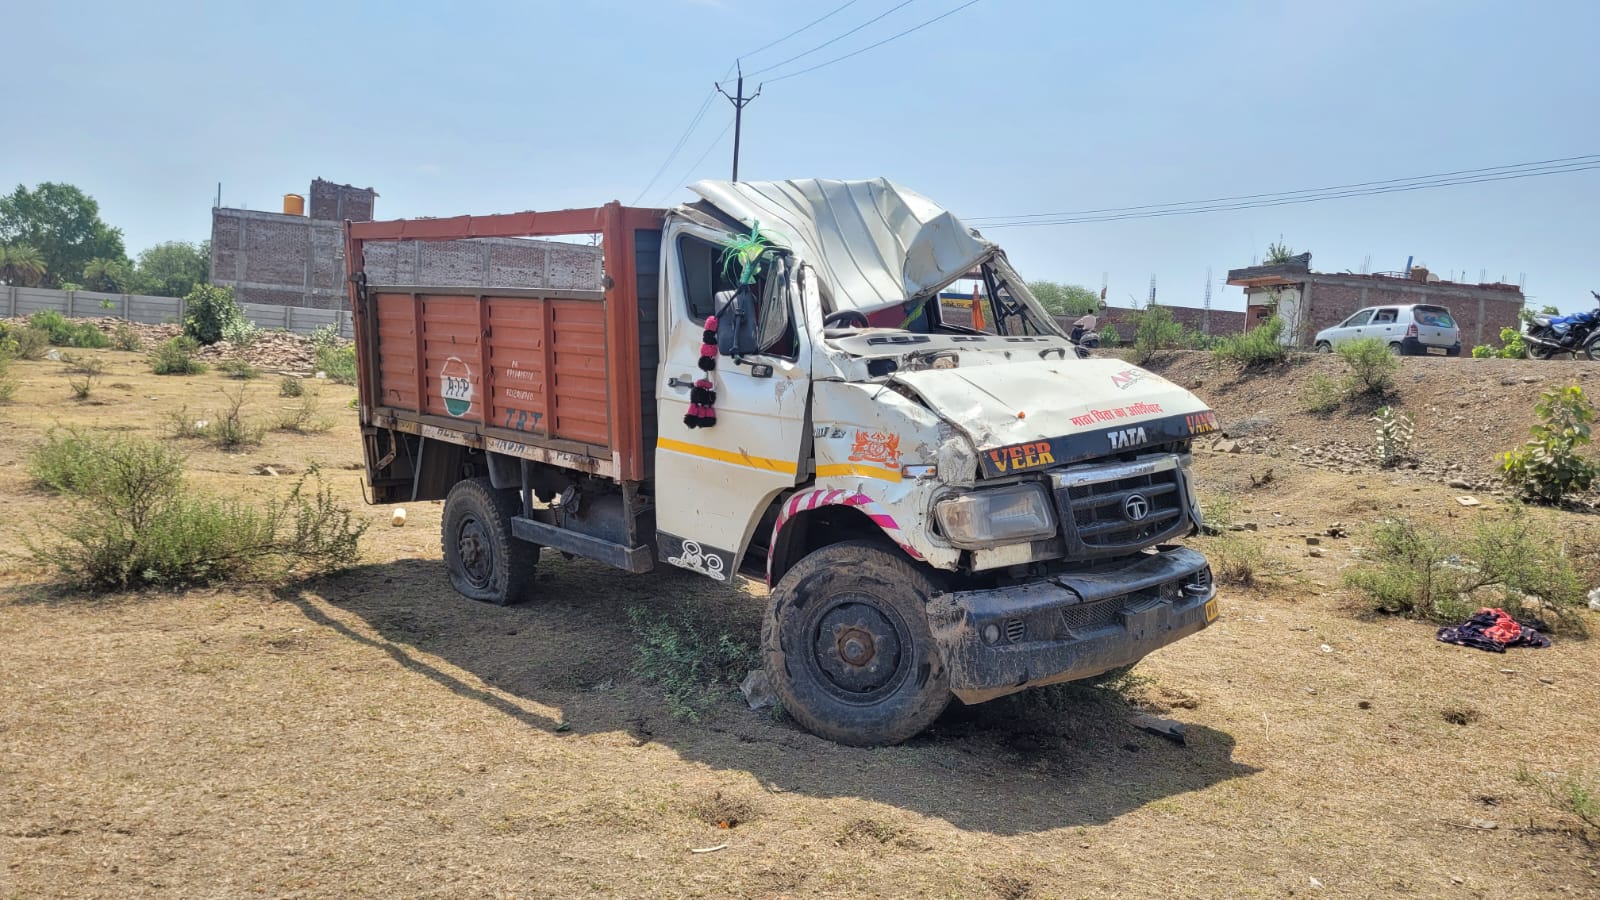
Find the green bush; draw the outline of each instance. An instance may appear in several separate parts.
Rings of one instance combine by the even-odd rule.
[[[208,367],[196,357],[199,342],[186,335],[180,335],[158,345],[149,357],[153,373],[159,375],[189,375],[203,373]]]
[[[1109,347],[1116,347],[1122,343],[1122,338],[1120,333],[1115,324],[1108,324],[1100,329],[1099,333],[1102,346]]]
[[[1308,411],[1314,414],[1323,415],[1331,412],[1339,406],[1345,390],[1332,378],[1319,374],[1313,374],[1308,378],[1301,391],[1301,398]]]
[[[1377,410],[1372,418],[1375,423],[1376,442],[1374,454],[1380,465],[1385,468],[1392,468],[1409,456],[1411,443],[1414,436],[1414,424],[1411,418],[1403,412],[1398,412],[1388,405]]]
[[[332,428],[334,424],[333,420],[321,414],[319,394],[312,392],[303,395],[299,404],[286,410],[280,418],[275,428],[280,431],[302,434],[322,433]]]
[[[301,379],[295,376],[287,375],[282,377],[279,384],[279,397],[291,398],[300,397],[304,392],[304,387]]]
[[[1184,327],[1173,320],[1170,311],[1160,306],[1151,306],[1139,314],[1134,325],[1133,349],[1135,362],[1142,365],[1150,362],[1161,352],[1179,347],[1184,335]]]
[[[14,400],[18,384],[14,377],[10,375],[11,356],[6,354],[0,354],[0,404],[10,403]]]
[[[325,374],[329,379],[341,384],[355,384],[357,380],[357,372],[355,348],[353,343],[343,342],[337,344],[317,347],[315,351],[316,368]]]
[[[1341,343],[1336,350],[1349,369],[1348,379],[1350,392],[1353,396],[1366,395],[1381,397],[1394,389],[1393,377],[1399,366],[1398,361],[1384,342],[1377,338],[1364,338]]]
[[[1260,326],[1240,334],[1223,336],[1216,339],[1212,353],[1217,360],[1236,362],[1248,368],[1258,368],[1282,363],[1289,359],[1291,350],[1281,342],[1285,323],[1274,315]]]
[[[209,421],[203,432],[205,437],[221,450],[237,450],[261,444],[265,428],[248,421],[243,414],[245,399],[245,386],[240,384],[234,394],[224,391],[223,395],[227,401],[227,405],[220,414]]]
[[[143,349],[143,342],[138,333],[129,325],[125,323],[120,323],[113,329],[111,344],[113,348],[120,351],[137,352]]]
[[[242,380],[250,380],[261,376],[261,370],[244,359],[233,358],[222,361],[218,365],[218,369],[231,378]]]
[[[1526,348],[1521,331],[1517,328],[1506,327],[1501,329],[1500,336],[1503,346],[1496,354],[1502,358],[1523,358],[1526,354]]]
[[[344,343],[337,325],[331,323],[314,329],[308,337],[315,348],[335,348]]]
[[[225,324],[222,330],[222,338],[237,349],[245,349],[254,344],[261,334],[261,329],[252,322],[244,318],[241,313],[240,317]]]
[[[326,572],[355,563],[365,525],[352,520],[349,510],[337,503],[314,469],[283,498],[257,508],[237,500],[215,498],[185,490],[166,462],[152,466],[166,451],[145,441],[112,441],[97,458],[101,472],[76,491],[65,522],[56,529],[56,542],[33,550],[36,558],[72,581],[96,591],[116,591],[151,586],[175,587],[237,580],[270,581],[294,574]],[[316,488],[308,492],[307,477],[317,477]]]
[[[92,323],[71,321],[55,310],[39,310],[29,317],[29,326],[46,334],[48,343],[57,346],[84,348],[104,348],[110,345],[109,339]]]
[[[244,317],[231,288],[207,284],[197,284],[184,299],[187,312],[183,324],[184,335],[201,344],[208,345],[219,342],[229,328],[238,329]]]
[[[84,432],[73,429],[52,429],[28,457],[27,472],[38,486],[64,494],[87,498],[103,498],[122,506],[139,505],[149,496],[175,492],[182,480],[184,460],[181,455],[158,443]]]
[[[760,665],[760,655],[753,641],[736,638],[730,628],[711,621],[704,611],[687,609],[664,613],[640,607],[628,609],[628,618],[639,641],[636,669],[641,677],[660,686],[665,692],[669,711],[676,717],[693,720],[699,718],[709,707],[719,693],[726,693],[751,669]]]
[[[1458,622],[1481,606],[1498,606],[1518,617],[1538,616],[1560,630],[1582,632],[1585,585],[1565,551],[1560,531],[1518,507],[1503,518],[1480,517],[1463,536],[1407,521],[1389,520],[1379,523],[1372,531],[1366,556],[1372,563],[1347,573],[1346,583],[1364,593],[1374,610],[1442,622]]]
[[[1507,483],[1526,498],[1547,502],[1557,502],[1569,493],[1587,490],[1600,472],[1600,467],[1578,454],[1578,448],[1589,443],[1595,411],[1578,385],[1543,392],[1535,408],[1541,421],[1530,428],[1532,439],[1521,448],[1500,454],[1497,458]]]
[[[50,336],[48,332],[42,329],[30,325],[15,332],[14,337],[16,344],[16,354],[19,359],[36,361],[45,358],[50,346]]]
[[[1476,359],[1493,358],[1497,356],[1495,349],[1488,345],[1476,345],[1471,352],[1471,356]]]

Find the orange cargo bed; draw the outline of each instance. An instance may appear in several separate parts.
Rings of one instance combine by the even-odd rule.
[[[630,481],[646,479],[654,433],[655,328],[661,210],[626,208],[614,203],[599,208],[556,212],[346,224],[363,427],[392,429]],[[603,290],[383,285],[367,282],[362,246],[373,241],[443,241],[470,238],[536,237],[599,232],[603,251]]]

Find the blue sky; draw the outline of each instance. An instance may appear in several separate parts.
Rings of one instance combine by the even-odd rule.
[[[889,176],[967,217],[1124,206],[1309,188],[1600,152],[1600,76],[1592,43],[1600,30],[1600,4],[1589,2],[1066,2],[983,0],[926,28],[836,65],[769,85],[745,115],[743,178]],[[379,218],[496,212],[634,200],[731,61],[843,3],[689,0],[493,3],[285,3],[85,2],[19,4],[7,13],[8,113],[0,154],[0,184],[70,181],[96,196],[108,221],[124,230],[131,253],[160,240],[205,238],[217,181],[226,205],[270,210],[317,176],[377,188]],[[1220,285],[1226,269],[1248,264],[1279,236],[1325,271],[1401,269],[1409,255],[1440,272],[1525,280],[1535,302],[1580,309],[1600,283],[1596,250],[1599,171],[1206,215],[993,231],[1025,276],[1099,285],[1105,272],[1114,304],[1145,296],[1153,272],[1163,303],[1199,303],[1210,266],[1219,308],[1242,308],[1241,290]],[[719,97],[644,203],[678,202],[683,180],[727,176],[732,133],[713,145],[732,113]],[[744,61],[749,72],[804,51],[889,9],[901,0],[859,0],[817,27]],[[767,77],[859,48],[960,5],[963,0],[914,0],[873,25]]]

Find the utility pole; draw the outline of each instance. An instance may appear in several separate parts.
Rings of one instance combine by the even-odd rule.
[[[742,109],[760,95],[762,85],[758,85],[755,95],[747,97],[743,96],[743,84],[742,65],[739,65],[736,86],[736,93],[732,96],[728,95],[719,82],[715,86],[717,91],[731,102],[735,110],[735,134],[732,173],[732,180],[736,182],[738,178],[738,171],[740,144],[742,127]]]

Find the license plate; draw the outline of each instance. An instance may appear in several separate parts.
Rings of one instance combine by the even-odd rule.
[[[1446,355],[1448,351],[1446,348],[1434,347],[1427,348],[1427,353],[1435,355]]]
[[[1214,598],[1204,603],[1204,612],[1206,623],[1209,624],[1214,621],[1218,616],[1218,600]]]

